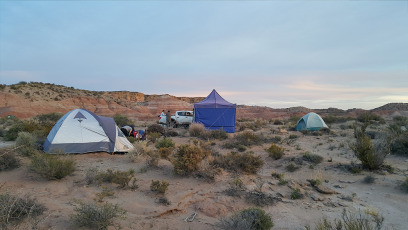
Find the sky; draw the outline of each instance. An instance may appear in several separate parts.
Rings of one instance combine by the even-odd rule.
[[[285,108],[299,106],[318,109],[334,107],[344,109],[358,108],[371,109],[393,102],[408,102],[408,1],[17,1],[1,0],[0,5],[0,84],[14,84],[22,81],[52,83],[81,89],[103,91],[130,91],[148,94],[168,94],[178,96],[207,96],[214,88],[228,101],[238,104],[266,106],[274,108]]]

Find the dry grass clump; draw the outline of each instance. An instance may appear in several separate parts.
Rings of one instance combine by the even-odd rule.
[[[93,229],[103,230],[114,224],[114,220],[117,218],[124,218],[127,212],[121,208],[115,204],[115,205],[108,203],[100,204],[100,205],[93,203],[85,203],[81,202],[74,208],[75,214],[71,215],[71,219],[78,227],[87,227]]]
[[[228,138],[228,137],[227,133],[223,130],[209,130],[205,129],[204,125],[197,123],[193,123],[189,128],[189,132],[191,137],[197,137],[203,139],[216,139],[223,140]]]
[[[185,144],[179,146],[176,153],[174,155],[174,160],[172,160],[172,163],[174,167],[174,173],[178,175],[188,175],[195,171],[199,168],[199,165],[204,158],[209,155],[209,151],[204,148],[200,145],[190,144]]]
[[[4,171],[9,170],[16,168],[20,166],[20,161],[15,154],[11,149],[0,149],[0,171]]]
[[[222,168],[228,170],[237,172],[241,171],[246,173],[255,174],[256,174],[259,169],[264,165],[264,162],[260,156],[250,153],[247,152],[243,153],[231,152],[226,155],[221,155],[214,157],[213,161],[211,163],[213,166]]]
[[[314,164],[318,164],[322,162],[323,161],[323,157],[319,155],[310,153],[311,152],[305,152],[302,157],[302,159],[309,162]]]
[[[134,149],[128,152],[127,154],[131,160],[132,162],[136,162],[140,160],[142,156],[145,156],[150,150],[151,149],[147,146],[147,142],[137,142],[133,144],[134,148]]]
[[[222,219],[218,225],[221,229],[230,230],[268,230],[272,228],[274,224],[270,216],[265,213],[265,211],[259,208],[248,208],[237,212],[227,219]]]
[[[55,179],[61,179],[71,174],[75,171],[76,161],[70,156],[63,156],[44,154],[35,154],[31,159],[31,169],[37,173],[45,178],[50,180]]]
[[[272,143],[270,147],[267,149],[265,150],[268,152],[270,157],[276,160],[281,159],[284,154],[285,149],[282,147],[277,146],[276,144]]]
[[[37,203],[37,200],[33,199],[28,196],[20,197],[7,193],[0,193],[0,226],[2,229],[6,229],[10,226],[16,225],[25,219],[29,217],[35,218],[41,215],[46,209],[44,205]]]
[[[20,154],[24,156],[29,156],[33,155],[38,152],[36,148],[36,139],[33,134],[26,132],[19,132],[16,141],[16,148],[19,153]]]
[[[165,181],[153,180],[152,181],[150,186],[150,190],[154,192],[161,193],[159,194],[163,194],[167,191],[169,184],[169,183]]]
[[[384,217],[374,210],[367,209],[364,213],[358,212],[360,213],[354,214],[345,210],[347,209],[343,209],[342,216],[341,220],[336,219],[332,222],[326,219],[320,220],[315,226],[314,230],[355,230],[377,230],[382,229],[382,225],[384,220]],[[313,230],[309,225],[305,226],[306,230]]]

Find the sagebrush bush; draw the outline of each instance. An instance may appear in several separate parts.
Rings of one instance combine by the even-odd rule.
[[[72,215],[71,218],[76,225],[80,227],[86,227],[94,229],[102,230],[106,229],[114,223],[115,218],[124,218],[127,212],[121,208],[117,204],[114,205],[109,203],[105,203],[100,205],[93,203],[83,203],[81,202],[74,208],[75,214]]]
[[[364,168],[371,170],[379,169],[383,165],[385,158],[390,152],[390,146],[389,142],[386,137],[383,136],[375,141],[375,144],[373,145],[370,137],[365,134],[365,126],[361,127],[354,127],[354,135],[357,141],[351,144],[350,143],[350,147],[355,154],[357,158],[361,161]]]
[[[15,153],[10,149],[0,149],[0,171],[4,171],[9,170],[16,168],[20,166],[20,161],[17,157]]]
[[[208,156],[209,152],[200,146],[196,145],[188,144],[184,144],[179,146],[172,162],[174,169],[175,174],[182,175],[187,175],[197,170],[201,161],[207,156]]]
[[[14,225],[22,221],[28,217],[32,217],[34,218],[39,216],[46,210],[45,206],[39,203],[34,199],[28,196],[21,197],[10,194],[8,192],[0,194],[0,227],[3,229],[8,229],[7,226]]]
[[[191,124],[189,128],[189,132],[190,136],[194,137],[198,137],[202,136],[203,132],[207,131],[206,130],[203,124],[198,123],[194,123],[192,124]]]
[[[404,156],[408,156],[408,132],[406,132],[406,135],[401,135],[393,140],[391,143],[390,147],[391,149],[391,153],[394,154]]]
[[[165,181],[153,180],[152,181],[150,186],[150,190],[154,192],[161,193],[159,194],[163,194],[167,191],[169,184],[169,183]]]
[[[93,180],[99,183],[105,182],[106,183],[113,183],[118,184],[120,188],[124,188],[128,186],[133,188],[134,184],[130,184],[131,181],[135,182],[135,179],[136,180],[134,175],[135,171],[132,169],[125,171],[107,169],[106,172],[97,172],[95,176],[96,178]]]
[[[302,159],[309,162],[314,164],[318,164],[322,162],[323,161],[323,157],[319,155],[310,153],[311,152],[305,152],[302,157]]]
[[[384,119],[380,116],[376,114],[367,112],[365,113],[361,113],[363,114],[358,115],[357,120],[364,123],[369,123],[373,121],[376,121],[381,123],[385,123]]]
[[[263,138],[262,137],[257,135],[251,131],[245,130],[247,131],[244,131],[235,135],[234,138],[235,143],[238,145],[250,146],[259,144],[263,142]]]
[[[287,171],[292,172],[293,172],[299,169],[301,167],[294,165],[296,164],[291,163],[289,164],[285,167]]]
[[[16,141],[16,146],[17,150],[21,155],[26,156],[30,156],[35,154],[36,152],[37,154],[36,143],[36,139],[33,135],[33,134],[26,132],[19,132]]]
[[[50,180],[55,179],[61,179],[71,174],[75,171],[76,161],[70,156],[65,156],[63,157],[55,155],[43,154],[35,154],[31,159],[31,169],[40,175]]]
[[[221,229],[230,230],[268,230],[272,228],[274,224],[270,216],[265,213],[265,211],[259,208],[248,208],[237,212],[227,219],[222,219],[218,225]]]
[[[146,137],[148,141],[150,141],[154,143],[162,136],[162,134],[157,132],[148,132],[147,135],[147,137]]]
[[[134,148],[134,149],[128,152],[127,154],[131,160],[133,162],[134,162],[138,161],[141,157],[142,156],[146,155],[147,152],[150,151],[149,147],[147,146],[147,142],[137,142],[133,144]]]
[[[148,127],[146,131],[148,133],[157,133],[164,134],[165,132],[165,128],[158,124],[153,124],[149,126]]]
[[[170,138],[164,137],[165,138],[160,138],[160,139],[156,141],[155,147],[158,149],[163,148],[167,148],[174,147],[175,145],[174,141]]]
[[[282,147],[277,146],[276,144],[272,143],[270,147],[266,150],[269,154],[270,157],[276,160],[281,159],[284,154],[285,149]]]
[[[255,174],[256,174],[259,169],[264,165],[264,162],[260,156],[250,153],[246,152],[244,153],[230,152],[229,154],[216,156],[210,163],[212,165],[216,167],[219,167],[228,170],[237,172],[241,171],[246,173]]]
[[[222,129],[220,130],[211,130],[210,133],[211,139],[215,139],[224,140],[228,138],[228,137],[227,133],[223,130]]]

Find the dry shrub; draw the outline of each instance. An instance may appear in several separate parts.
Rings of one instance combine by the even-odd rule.
[[[110,169],[107,169],[106,172],[97,172],[94,179],[93,180],[87,179],[90,181],[94,181],[98,183],[99,184],[103,182],[108,183],[113,183],[118,184],[120,188],[124,188],[129,186],[131,188],[136,188],[137,186],[135,185],[136,179],[134,175],[135,171],[131,169],[127,171],[122,171],[118,170],[114,171]]]
[[[174,149],[175,148],[171,148],[163,147],[159,149],[158,150],[160,157],[160,158],[165,159],[169,159],[169,157],[172,153]]]
[[[253,230],[251,229],[258,230],[268,230],[272,228],[274,224],[270,216],[265,213],[265,211],[259,208],[248,208],[235,213],[230,218],[226,219],[222,219],[218,225],[221,229],[230,230]]]
[[[165,132],[164,126],[163,128],[161,125],[157,124],[153,124],[149,126],[146,131],[148,134],[151,133],[157,133],[164,134]]]
[[[146,155],[148,151],[150,151],[149,147],[147,146],[147,142],[137,142],[133,144],[134,148],[134,149],[128,152],[127,154],[133,163],[134,162],[138,162],[141,157]]]
[[[228,138],[228,137],[227,133],[223,130],[222,129],[220,130],[212,130],[210,131],[210,135],[211,139],[215,139],[224,140]]]
[[[70,156],[63,156],[43,154],[37,154],[32,157],[31,162],[31,169],[40,175],[50,180],[55,179],[61,179],[71,174],[75,171],[76,161]]]
[[[174,169],[175,174],[182,175],[186,175],[190,174],[198,169],[200,163],[209,153],[210,152],[206,150],[200,145],[185,144],[179,146],[177,151],[172,162]]]
[[[376,211],[367,209],[364,213],[361,212],[354,214],[343,209],[342,216],[341,220],[336,219],[332,222],[326,219],[320,220],[315,226],[314,230],[355,230],[377,230],[382,229],[382,225],[385,218]],[[306,230],[310,230],[313,229],[309,226],[305,226]]]
[[[117,205],[114,205],[109,203],[105,203],[100,205],[93,203],[86,203],[80,202],[74,209],[75,213],[70,217],[76,225],[80,227],[86,227],[94,229],[102,230],[106,229],[114,223],[115,218],[125,218],[126,211],[121,208]]]
[[[150,186],[150,190],[154,192],[161,193],[159,194],[163,194],[167,191],[169,184],[169,183],[165,181],[153,180],[152,181]]]
[[[255,174],[256,174],[259,169],[263,166],[264,162],[260,156],[252,154],[247,152],[243,153],[232,152],[225,155],[221,155],[214,157],[213,161],[211,163],[213,166],[222,168],[228,170],[237,172],[242,171],[246,173]]]
[[[16,156],[14,152],[10,149],[0,149],[0,171],[4,171],[9,170],[16,168],[20,166],[20,161]]]
[[[7,193],[0,194],[0,227],[3,229],[7,229],[7,227],[16,225],[25,219],[29,217],[35,218],[41,215],[46,209],[44,205],[40,204],[35,200],[26,195],[27,196],[20,197]]]
[[[194,137],[198,137],[202,136],[202,135],[206,130],[203,124],[198,123],[194,123],[190,125],[189,130],[190,136]]]
[[[162,136],[162,134],[157,132],[148,132],[147,135],[147,140],[154,143]]]
[[[302,199],[304,197],[304,193],[303,195],[299,188],[295,188],[292,192],[290,196],[292,200],[298,199]]]
[[[281,159],[284,154],[285,149],[282,147],[277,146],[276,144],[272,143],[270,147],[267,149],[265,150],[268,152],[270,157],[276,160]]]
[[[287,171],[292,172],[293,172],[299,169],[300,167],[295,165],[292,163],[289,164],[285,167]]]

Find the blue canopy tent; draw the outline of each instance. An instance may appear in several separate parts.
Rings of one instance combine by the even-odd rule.
[[[207,129],[213,130],[217,130],[221,129],[229,133],[235,133],[236,108],[236,104],[232,104],[221,97],[215,89],[202,101],[194,104],[194,122],[203,124]]]

